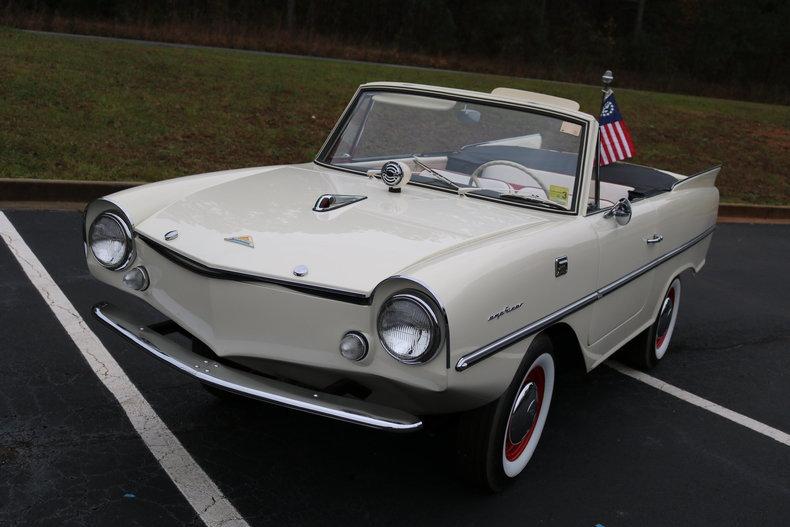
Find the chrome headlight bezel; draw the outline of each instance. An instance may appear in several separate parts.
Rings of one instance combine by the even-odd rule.
[[[128,223],[118,214],[110,211],[106,211],[97,215],[91,224],[88,230],[86,243],[92,254],[94,259],[101,265],[109,270],[118,271],[125,269],[134,259],[134,245],[132,233]],[[103,262],[95,253],[92,241],[94,230],[98,222],[105,218],[117,223],[124,235],[124,252],[119,262],[115,264]]]
[[[408,290],[396,293],[388,297],[382,304],[379,310],[376,327],[378,339],[383,349],[398,362],[409,365],[424,364],[436,357],[440,348],[443,339],[441,327],[437,313],[437,309],[432,301],[420,292]],[[430,341],[425,351],[421,354],[412,358],[407,358],[394,352],[388,345],[382,333],[382,319],[387,309],[395,302],[409,302],[424,312],[429,321],[431,334]]]

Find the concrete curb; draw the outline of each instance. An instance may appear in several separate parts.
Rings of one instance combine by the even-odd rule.
[[[86,203],[103,196],[143,184],[142,182],[135,182],[50,180],[11,178],[0,178],[0,202],[24,205],[25,204]],[[790,221],[790,206],[771,206],[721,203],[718,213],[720,221],[736,220],[741,221],[753,220],[766,223],[776,222],[783,223]]]
[[[790,206],[776,206],[723,203],[719,205],[718,217],[723,218],[736,218],[762,220],[770,222],[772,220],[790,220]]]
[[[140,182],[85,181],[28,179],[20,178],[0,178],[0,200],[7,202],[61,202],[86,203],[103,196],[141,184]]]

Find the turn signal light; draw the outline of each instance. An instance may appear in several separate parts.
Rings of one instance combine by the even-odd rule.
[[[125,286],[135,290],[142,291],[148,287],[149,283],[148,274],[144,267],[138,266],[128,271],[124,276],[122,281]]]
[[[342,338],[339,345],[340,354],[345,358],[352,361],[357,361],[361,360],[366,356],[368,349],[368,343],[366,338],[361,333],[354,331],[348,331]]]

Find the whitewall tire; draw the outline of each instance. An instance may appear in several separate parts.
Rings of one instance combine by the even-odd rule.
[[[534,339],[508,389],[499,399],[479,409],[463,414],[459,426],[459,467],[464,474],[478,484],[492,491],[499,491],[525,470],[537,447],[546,423],[556,382],[556,366],[551,341],[546,335],[540,335]]]
[[[669,349],[677,320],[680,305],[682,289],[680,277],[676,277],[671,283],[664,295],[659,306],[658,314],[652,325],[626,345],[621,356],[624,361],[640,369],[648,369],[654,367],[666,354]]]
[[[505,475],[511,478],[518,476],[526,466],[535,451],[546,421],[553,393],[555,376],[555,365],[551,353],[544,353],[534,361],[517,392],[510,411],[503,440],[502,457],[503,468]]]
[[[656,323],[656,329],[654,341],[654,352],[656,361],[661,360],[668,350],[671,339],[677,318],[680,303],[681,291],[681,281],[676,277],[671,284],[662,302]]]

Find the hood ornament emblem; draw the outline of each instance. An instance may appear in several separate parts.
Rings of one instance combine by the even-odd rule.
[[[164,239],[167,241],[171,241],[177,238],[179,234],[177,230],[173,230],[166,232],[164,235]]]
[[[333,210],[367,199],[367,196],[357,195],[324,194],[318,198],[312,210],[316,212],[324,212]]]
[[[242,236],[237,236],[224,238],[224,241],[226,241],[244,246],[250,248],[254,248],[254,244],[252,236],[248,235],[240,235]]]

